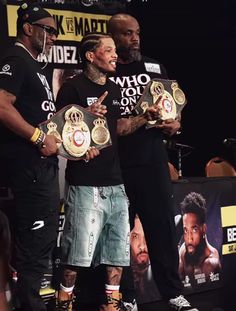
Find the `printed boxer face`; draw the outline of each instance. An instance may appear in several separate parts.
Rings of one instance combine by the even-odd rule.
[[[149,258],[147,246],[143,230],[142,225],[139,218],[135,218],[135,225],[132,231],[131,232],[131,248],[132,260],[135,265],[139,265],[144,266],[149,265]]]
[[[183,221],[184,239],[187,253],[190,255],[196,253],[197,249],[201,243],[202,240],[205,233],[203,225],[199,223],[198,217],[196,214],[192,213],[187,213],[183,215]]]

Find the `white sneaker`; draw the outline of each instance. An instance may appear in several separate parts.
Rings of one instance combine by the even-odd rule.
[[[169,305],[173,310],[182,311],[200,311],[196,308],[192,307],[188,300],[183,297],[185,296],[180,295],[179,297],[173,298],[169,300]]]
[[[124,310],[127,311],[138,311],[138,308],[136,300],[134,298],[133,302],[125,302],[123,301]]]

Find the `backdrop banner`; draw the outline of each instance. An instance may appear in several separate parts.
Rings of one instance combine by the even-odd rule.
[[[42,68],[46,63],[45,73],[48,79],[52,84],[53,92],[55,97],[59,88],[66,77],[70,76],[80,71],[79,43],[85,34],[91,32],[107,32],[107,22],[112,15],[121,11],[126,11],[126,0],[117,1],[115,0],[88,1],[84,1],[72,0],[68,1],[60,0],[43,0],[41,1],[34,1],[50,12],[55,19],[58,31],[58,37],[56,43],[51,49],[48,56],[43,55],[39,55],[38,59],[42,64]],[[5,5],[0,2],[0,18],[1,22],[0,41],[1,46],[0,57],[4,54],[5,50],[15,41],[16,33],[17,10],[19,6],[24,1],[8,0]]]
[[[180,257],[180,276],[183,283],[185,294],[189,294],[221,287],[230,274],[232,275],[232,270],[235,265],[236,241],[236,177],[229,178],[198,178],[182,179],[173,183],[175,208],[175,219]],[[81,71],[79,52],[79,43],[85,34],[92,31],[107,32],[107,22],[112,15],[121,11],[125,11],[128,1],[104,0],[95,1],[75,0],[43,0],[38,2],[54,16],[59,33],[57,42],[52,48],[48,56],[40,55],[38,59],[42,63],[42,67],[47,64],[44,70],[51,85],[55,99],[61,85],[66,78]],[[131,260],[137,294],[138,303],[144,303],[162,299],[152,278],[151,266],[149,260],[148,251],[139,254],[134,250],[139,239],[135,239],[136,243],[131,243],[132,256]],[[9,1],[0,1],[0,18],[1,22],[0,41],[1,48],[0,53],[0,58],[9,46],[15,42],[17,10],[22,1]],[[65,220],[63,203],[62,199],[58,238],[53,258],[50,260],[48,268],[42,281],[41,293],[47,302],[53,296],[58,282],[58,270],[60,263],[60,242]],[[191,224],[187,224],[187,219],[181,215],[181,207],[187,199],[191,200],[193,196],[206,207],[206,217],[203,224],[194,224],[194,216]],[[14,202],[5,181],[0,178],[0,209],[8,215],[10,227],[13,231],[12,242],[14,246]],[[78,293],[84,294],[80,301],[87,300],[91,303],[91,292],[88,287],[91,279],[85,277],[85,281],[79,284],[84,290],[79,289]],[[64,170],[66,163],[64,158],[59,157],[60,169],[60,181],[61,197],[63,199],[64,183]],[[140,236],[141,243],[145,245],[145,236],[142,236],[142,229],[137,217],[137,232],[132,232],[136,237]],[[4,174],[0,168],[0,177]],[[205,250],[204,256],[198,256]],[[14,269],[14,251],[12,257]],[[201,245],[207,245],[206,249]]]
[[[234,189],[236,189],[236,178],[199,178],[183,179],[173,183],[174,191],[175,213],[175,220],[180,258],[183,257],[180,261],[179,273],[184,287],[185,294],[189,294],[208,290],[221,287],[224,281],[228,278],[226,273],[230,273],[230,267],[225,267],[230,261],[224,258],[223,254],[231,254],[235,252],[235,244],[236,240],[235,236],[236,217],[234,217],[236,212],[236,194]],[[131,244],[132,266],[137,294],[138,302],[144,303],[162,299],[152,277],[151,267],[148,256],[145,251],[145,242],[141,236],[144,235],[136,218],[135,226],[131,235]],[[196,236],[199,229],[193,221],[190,225],[184,223],[181,211],[181,203],[184,204],[184,199],[187,198],[189,202],[193,197],[197,200],[203,200],[206,210],[206,215],[205,230],[203,236],[203,242],[206,238],[208,242],[208,248],[202,256],[203,250],[201,247],[201,238],[198,236],[199,242],[193,237],[189,237],[191,234]],[[135,252],[135,247],[144,250],[139,252]],[[188,254],[187,249],[192,250],[192,254]],[[133,239],[132,235],[136,236]]]
[[[233,261],[225,258],[223,251],[227,243],[230,250],[235,248],[231,246],[234,235],[232,233],[234,229],[232,222],[236,223],[236,217],[232,217],[230,228],[230,233],[228,233],[229,240],[225,241],[225,219],[220,216],[226,210],[230,210],[231,216],[236,212],[236,177],[228,178],[197,178],[183,179],[173,182],[173,186],[175,207],[175,220],[179,253],[181,259],[179,269],[180,276],[184,287],[184,294],[188,295],[192,293],[200,292],[222,287],[231,271]],[[146,303],[163,299],[162,298],[153,280],[151,267],[145,238],[140,220],[136,216],[134,229],[131,232],[131,263],[134,279],[137,298],[138,303]],[[77,288],[80,302],[86,303],[97,300],[103,289],[103,282],[94,282],[94,279],[99,279],[104,276],[100,269],[81,269],[80,276],[80,281]],[[202,224],[197,224],[193,218],[189,224],[182,215],[180,206],[184,203],[190,205],[198,204],[205,207],[205,220]],[[56,263],[60,262],[60,237],[63,231],[64,215],[62,209],[60,232],[59,234]],[[57,282],[56,272],[53,279]],[[125,283],[122,288],[128,288]],[[231,258],[229,251],[227,256]],[[227,223],[227,228],[229,228],[229,223]],[[207,239],[207,248],[205,242]],[[63,190],[62,182],[61,186]]]

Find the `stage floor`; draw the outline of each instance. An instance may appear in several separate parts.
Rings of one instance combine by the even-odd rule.
[[[234,301],[233,290],[221,288],[217,289],[196,293],[186,296],[189,301],[196,307],[201,311],[232,311],[236,310],[236,304]],[[138,311],[170,311],[169,307],[162,301],[158,301],[153,303],[142,304],[138,306]],[[84,305],[74,310],[87,311],[98,311],[98,308],[88,305]]]

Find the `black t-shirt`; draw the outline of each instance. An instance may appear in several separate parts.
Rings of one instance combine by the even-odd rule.
[[[122,97],[120,107],[122,117],[128,117],[132,115],[132,111],[141,95],[147,83],[154,78],[158,78],[167,79],[167,74],[165,69],[161,64],[154,60],[143,56],[141,61],[136,61],[129,64],[123,64],[117,63],[116,74],[109,78],[113,81],[120,87]],[[163,136],[160,130],[155,128],[145,129],[145,126],[143,126],[130,135],[120,137],[118,142],[121,167],[124,168],[136,166],[150,165],[167,160],[167,156],[165,148],[163,144]]]
[[[102,103],[107,106],[107,112],[106,116],[110,133],[111,135],[112,145],[101,150],[100,155],[86,163],[85,161],[81,160],[78,161],[68,160],[66,171],[66,178],[70,185],[99,186],[105,186],[121,184],[122,182],[117,149],[117,121],[120,117],[120,111],[119,107],[120,101],[120,91],[116,84],[107,79],[106,85],[100,85],[93,82],[83,74],[80,74],[66,81],[62,86],[57,95],[56,106],[58,110],[67,105],[72,104],[76,104],[86,108],[95,101],[106,91],[108,91],[108,95]]]
[[[3,89],[16,96],[16,101],[14,105],[23,118],[29,123],[34,126],[48,119],[56,112],[55,105],[53,101],[53,95],[45,75],[38,62],[23,48],[19,46],[13,46],[7,53],[0,63],[0,89]],[[29,141],[12,132],[3,125],[0,125],[0,156],[9,160],[13,164],[20,166],[27,165],[30,163],[34,163],[41,159],[41,155],[37,147],[35,146]],[[57,156],[47,157],[46,161],[57,161]]]

